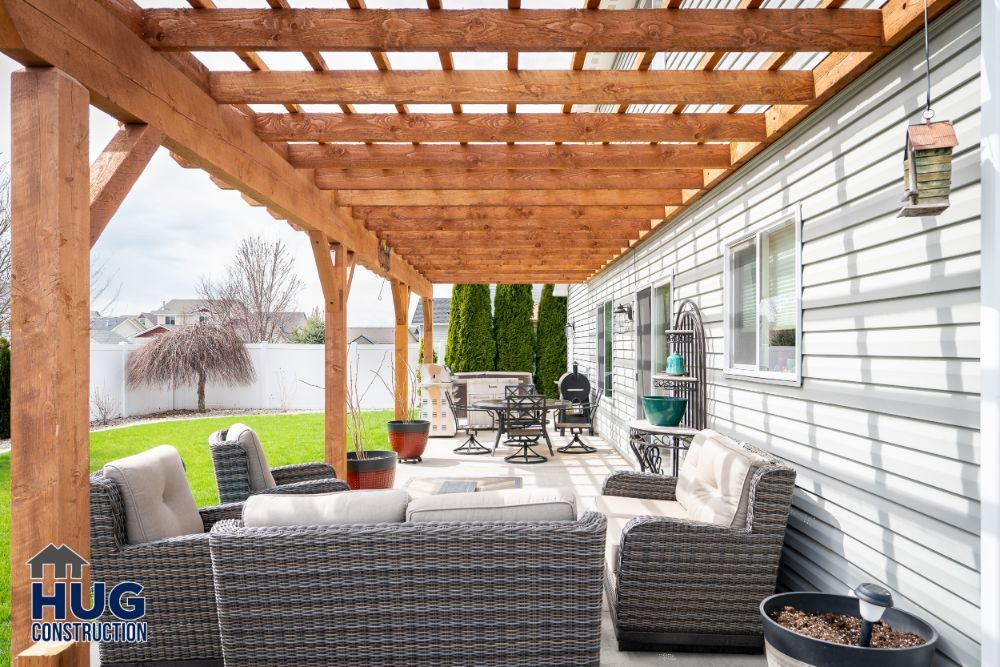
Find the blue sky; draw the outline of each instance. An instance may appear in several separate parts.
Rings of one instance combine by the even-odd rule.
[[[200,276],[221,276],[227,258],[244,234],[259,234],[283,240],[294,256],[298,273],[306,286],[298,298],[298,308],[307,312],[323,303],[307,236],[272,218],[264,209],[247,205],[237,192],[219,190],[201,170],[182,169],[160,148],[93,249],[91,262],[105,262],[122,289],[111,314],[129,314],[158,307],[165,299],[195,297],[195,286]],[[394,320],[390,289],[381,278],[359,267],[355,276],[349,302],[348,320],[351,326],[391,326]],[[0,54],[0,151],[6,161],[10,154],[10,74],[21,66]],[[92,107],[90,157],[96,157],[117,130],[117,121]],[[451,286],[435,286],[435,296],[448,296]]]

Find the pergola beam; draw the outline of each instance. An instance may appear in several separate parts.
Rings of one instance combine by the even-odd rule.
[[[507,169],[645,169],[726,168],[730,165],[730,147],[728,143],[708,144],[684,144],[626,145],[563,144],[559,145],[500,145],[488,144],[454,145],[430,144],[417,145],[397,144],[362,145],[356,144],[292,144],[288,146],[288,158],[292,165],[299,168],[327,169]]]
[[[458,220],[442,221],[416,220],[387,222],[383,221],[367,222],[366,227],[373,231],[391,234],[401,232],[428,232],[477,231],[494,234],[500,234],[506,232],[531,232],[546,234],[571,235],[577,233],[621,231],[626,230],[631,232],[646,231],[651,228],[651,220],[582,221],[569,219],[548,221],[512,220]]]
[[[669,189],[573,190],[516,191],[491,189],[487,190],[393,190],[342,190],[335,192],[338,203],[347,206],[442,206],[452,205],[473,206],[546,206],[609,205],[618,206],[634,204],[664,206],[683,204],[682,190]]]
[[[438,104],[442,103],[495,104],[518,103],[537,104],[566,102],[584,104],[645,103],[728,104],[808,104],[816,98],[812,71],[686,71],[682,70],[626,71],[587,70],[579,71],[542,70],[520,71],[362,71],[328,72],[271,71],[265,72],[214,72],[209,75],[212,96],[221,103],[295,103]]]
[[[144,169],[163,140],[163,132],[144,124],[126,124],[121,127],[91,166],[90,199],[90,246],[94,245]]]
[[[336,9],[221,9],[211,10],[157,9],[144,11],[144,33],[148,43],[156,49],[178,51],[390,51],[528,52],[725,51],[739,52],[808,51],[867,51],[883,46],[882,18],[878,10],[766,9],[745,12],[723,9],[642,10],[603,10],[547,9],[525,10],[483,9],[459,10],[384,9],[366,10]]]
[[[174,63],[182,54],[157,54],[136,33],[102,2],[66,3],[55,0],[6,0],[5,7],[17,29],[21,47],[8,50],[8,43],[0,44],[4,51],[16,58],[26,51],[73,76],[91,91],[91,103],[124,122],[145,122],[165,133],[164,145],[305,230],[320,230],[355,253],[364,265],[379,273],[377,238],[350,217],[349,212],[337,207],[333,196],[318,189],[309,177],[294,168],[277,152],[255,136],[252,120],[232,107],[219,104],[189,77],[198,75],[193,66],[182,72]],[[430,293],[430,283],[400,257],[392,266],[390,275],[406,281],[418,294]],[[162,56],[173,55],[173,61]]]
[[[577,205],[555,206],[463,206],[453,205],[429,206],[403,206],[353,206],[352,211],[354,216],[369,223],[401,221],[417,221],[436,222],[454,220],[495,220],[552,221],[572,220],[587,221],[612,221],[628,219],[646,220],[660,218],[665,215],[664,205],[583,206]]]
[[[266,141],[357,142],[608,142],[614,141],[659,142],[763,141],[767,135],[764,114],[614,114],[606,113],[554,114],[539,113],[491,114],[345,114],[304,112],[295,114],[262,113],[255,116],[257,134]]]
[[[318,187],[330,190],[478,190],[562,190],[569,184],[582,184],[593,190],[616,190],[630,188],[638,184],[649,189],[669,189],[700,188],[704,186],[704,175],[702,169],[618,170],[584,170],[574,169],[552,170],[489,170],[443,169],[432,170],[380,169],[316,169],[315,178]]]

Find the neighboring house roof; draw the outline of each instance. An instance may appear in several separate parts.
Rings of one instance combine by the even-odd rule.
[[[291,333],[305,325],[308,317],[305,312],[297,311],[275,313],[280,317],[280,328],[284,338],[288,338]]]
[[[374,345],[392,345],[395,341],[395,332],[394,327],[348,327],[347,332],[347,340],[349,344],[354,343]],[[408,329],[410,342],[413,343],[419,342],[412,329]]]
[[[114,331],[94,330],[93,328],[90,332],[90,337],[93,342],[105,344],[116,344],[124,342],[127,342],[127,339]]]
[[[91,331],[110,331],[114,329],[122,323],[128,320],[131,316],[124,315],[126,316],[114,316],[100,317],[100,316],[91,318],[90,325]]]
[[[448,324],[450,317],[450,308],[451,298],[433,298],[433,324]],[[411,325],[424,325],[423,307],[417,307],[411,321]]]
[[[201,310],[206,310],[211,311],[214,302],[201,299],[171,299],[167,301],[158,309],[151,311],[154,314],[168,314],[191,313]]]
[[[138,338],[146,338],[155,336],[172,330],[179,327],[176,325],[155,325],[141,332],[138,333],[133,337]]]

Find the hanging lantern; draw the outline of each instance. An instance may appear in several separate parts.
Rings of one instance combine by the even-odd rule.
[[[953,148],[959,144],[951,121],[914,124],[908,127],[904,163],[904,180],[906,191],[899,217],[914,217],[938,215],[948,208],[951,184]]]

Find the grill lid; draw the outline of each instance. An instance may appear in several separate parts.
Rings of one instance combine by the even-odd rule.
[[[562,399],[580,403],[588,403],[590,396],[591,385],[588,377],[578,371],[578,364],[574,361],[571,372],[564,373],[558,381],[559,394]]]

